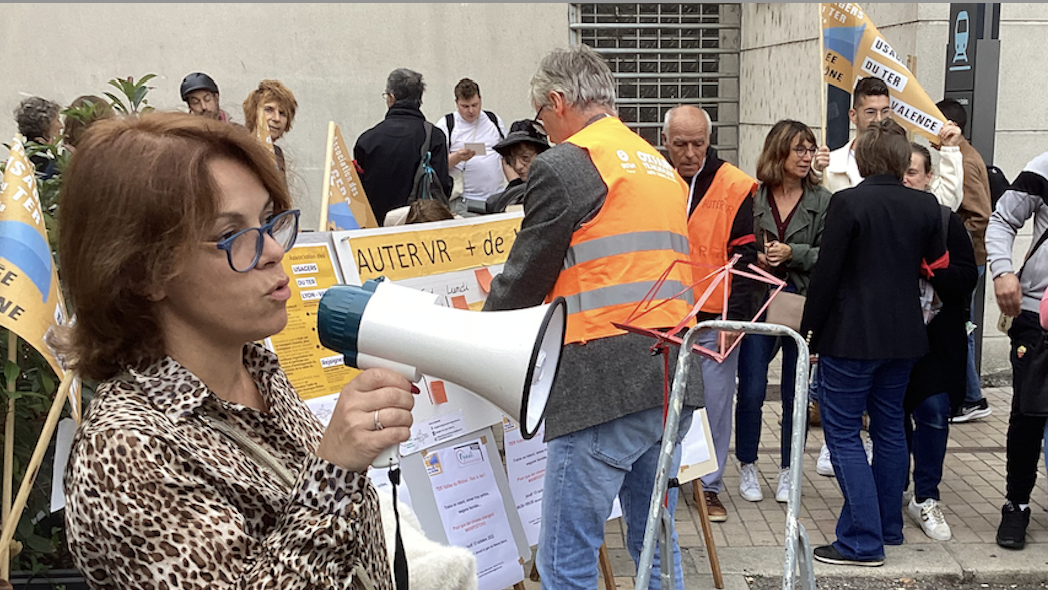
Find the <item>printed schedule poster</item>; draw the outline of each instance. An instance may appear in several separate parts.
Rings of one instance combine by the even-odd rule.
[[[470,549],[477,558],[478,590],[502,590],[524,580],[524,572],[510,526],[503,501],[496,483],[491,463],[484,457],[485,449],[483,438],[479,438],[463,444],[425,454],[424,463],[429,476],[439,512],[449,544]]]
[[[282,265],[290,280],[291,297],[287,304],[288,322],[284,330],[271,338],[272,347],[279,358],[282,367],[301,398],[307,400],[338,393],[360,371],[343,365],[343,355],[323,347],[320,343],[317,328],[317,311],[320,299],[328,288],[339,283],[332,249],[328,243],[309,243],[296,246],[284,256]]]

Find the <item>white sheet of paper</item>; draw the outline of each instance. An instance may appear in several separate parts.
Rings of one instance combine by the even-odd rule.
[[[485,458],[485,447],[480,438],[463,444],[429,453],[425,457],[425,464],[439,512],[449,544],[470,549],[477,558],[478,590],[502,590],[522,581],[524,574],[502,499],[495,480],[491,464]]]
[[[388,494],[392,497],[393,487],[389,479],[389,469],[370,467],[367,474],[377,491]],[[397,487],[398,494],[397,499],[414,509],[412,502],[409,489],[402,478],[400,483]]]
[[[305,401],[305,403],[325,428],[328,426],[335,406],[339,398],[339,394],[329,395],[310,399]]]
[[[52,477],[52,487],[50,501],[51,512],[53,513],[65,507],[65,499],[63,487],[63,480],[66,467],[71,454],[73,441],[78,425],[73,418],[65,418],[58,423],[56,430],[56,438]]]
[[[691,465],[704,462],[710,460],[710,450],[706,445],[706,439],[702,421],[693,419],[689,431],[682,441],[682,454],[681,465]]]
[[[546,466],[546,445],[543,441],[544,431],[544,424],[540,426],[535,436],[529,440],[524,439],[517,424],[505,417],[503,419],[505,456],[508,480],[514,499],[529,545],[535,546],[538,542],[542,511],[542,499]]]
[[[411,438],[400,445],[400,452],[402,456],[421,451],[439,444],[467,434],[466,423],[462,409],[421,422],[414,423],[411,428]]]
[[[475,152],[475,156],[486,156],[486,145],[482,142],[468,142],[464,144],[464,148]]]

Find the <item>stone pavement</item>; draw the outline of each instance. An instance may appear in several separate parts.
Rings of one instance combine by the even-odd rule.
[[[999,548],[994,541],[1004,497],[1005,439],[1011,388],[983,388],[994,413],[989,418],[952,426],[941,490],[943,510],[954,537],[949,542],[937,542],[926,537],[920,527],[904,514],[905,545],[887,548],[885,566],[877,568],[851,567],[816,563],[816,577],[877,577],[898,579],[940,577],[945,581],[1010,582],[1022,588],[1023,581],[1048,580],[1048,530],[1045,511],[1048,504],[1043,457],[1031,505],[1032,516],[1024,551],[1010,551]],[[764,577],[782,579],[786,506],[773,500],[778,468],[781,403],[765,403],[764,422],[758,463],[765,499],[757,504],[742,500],[738,493],[738,469],[733,446],[725,476],[725,489],[719,497],[728,510],[728,522],[711,524],[726,589],[748,589],[747,578]],[[822,441],[822,429],[816,426],[810,430],[803,467],[804,479],[800,517],[814,547],[835,540],[836,519],[843,502],[836,479],[816,474],[815,464]],[[686,585],[690,588],[714,588],[697,513],[689,484],[683,489],[675,520],[683,555]],[[620,518],[607,524],[606,539],[617,588],[632,588],[635,567],[623,543],[624,526]],[[529,590],[539,585],[526,581]]]

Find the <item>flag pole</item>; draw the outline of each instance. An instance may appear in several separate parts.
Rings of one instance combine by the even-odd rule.
[[[825,66],[825,45],[822,21],[822,3],[816,5],[818,20],[817,18],[818,25],[817,30],[819,45],[819,63],[818,76],[820,92],[821,139],[822,137],[821,145],[826,145],[828,118],[827,110],[828,108],[827,90],[828,90],[823,73]]]
[[[18,494],[10,511],[3,522],[3,528],[0,534],[0,555],[9,568],[10,554],[10,549],[17,524],[26,506],[28,498],[40,466],[45,455],[67,399],[71,386],[75,380],[73,371],[67,371],[62,379],[28,466],[19,488]]]
[[[4,434],[4,451],[2,514],[2,521],[5,527],[10,519],[12,503],[14,445],[15,415],[15,401],[11,395],[16,389],[16,378],[7,382],[8,393],[6,419]],[[13,330],[8,330],[8,361],[17,364],[18,337]],[[10,579],[11,557],[10,553],[6,551],[0,554],[0,579],[6,580]]]
[[[320,210],[320,221],[318,231],[326,231],[327,227],[328,210],[330,197],[330,189],[332,165],[334,135],[336,125],[334,121],[329,121],[324,164],[324,176],[322,184],[322,198]]]

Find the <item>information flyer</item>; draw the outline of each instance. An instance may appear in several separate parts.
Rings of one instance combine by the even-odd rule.
[[[542,511],[542,497],[545,477],[547,448],[544,442],[544,423],[540,427],[535,436],[529,440],[523,439],[519,426],[504,416],[503,421],[505,458],[508,477],[516,508],[521,519],[529,545],[536,546],[538,542]]]
[[[482,437],[459,445],[427,453],[423,456],[426,469],[449,544],[470,549],[477,558],[478,590],[502,590],[524,580],[523,567],[515,545],[505,507],[497,486],[491,464],[485,459],[485,442]]]
[[[343,356],[322,346],[317,332],[317,311],[320,299],[328,288],[339,283],[332,249],[328,243],[309,243],[296,246],[284,256],[282,263],[290,281],[291,296],[287,304],[288,322],[284,330],[270,338],[271,346],[280,359],[281,366],[302,399],[307,400],[338,393],[359,371],[343,365]]]

